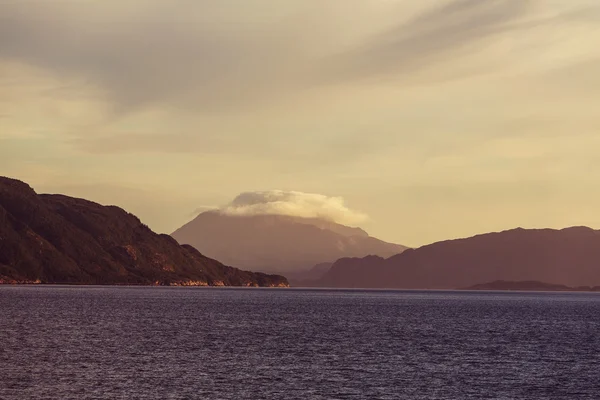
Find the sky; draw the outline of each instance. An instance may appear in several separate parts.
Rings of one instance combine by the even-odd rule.
[[[282,197],[294,204],[277,208],[303,215],[324,207],[331,219],[360,226],[378,238],[411,246],[496,230],[584,225],[600,228],[600,42],[600,2],[594,0],[17,0],[0,0],[0,174],[24,180],[39,192],[62,193],[127,208],[158,232],[170,233],[202,210],[231,207],[233,199]]]

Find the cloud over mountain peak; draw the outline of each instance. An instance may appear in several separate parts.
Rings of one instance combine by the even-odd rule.
[[[357,224],[368,219],[368,215],[346,207],[343,197],[332,197],[320,194],[295,191],[271,190],[265,191],[243,192],[230,203],[220,210],[224,214],[242,216],[265,215],[283,215],[307,218],[319,218],[342,224]]]

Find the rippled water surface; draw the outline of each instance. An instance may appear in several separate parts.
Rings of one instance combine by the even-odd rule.
[[[0,399],[457,399],[600,399],[600,296],[592,294],[561,294],[283,290],[235,289],[86,287],[0,287]]]

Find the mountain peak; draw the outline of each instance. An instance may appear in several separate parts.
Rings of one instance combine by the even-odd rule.
[[[199,215],[193,220],[172,234],[181,243],[190,244],[209,256],[255,271],[294,272],[308,270],[317,264],[332,262],[343,257],[361,257],[371,254],[375,254],[388,257],[404,250],[404,246],[384,242],[370,236],[360,228],[346,226],[323,218],[308,218],[295,216],[271,214],[253,215],[231,215],[217,211],[208,211]]]

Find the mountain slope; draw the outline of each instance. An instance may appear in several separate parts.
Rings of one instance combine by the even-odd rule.
[[[16,180],[0,177],[0,282],[28,282],[94,284],[171,284],[194,285],[285,286],[288,282],[282,277],[251,273],[232,268],[206,257],[190,246],[181,246],[169,236],[155,234],[136,217],[117,207],[111,206],[106,207],[89,201],[58,195],[38,195],[28,185]]]
[[[361,229],[348,227],[324,220],[276,215],[238,216],[228,216],[215,211],[203,213],[176,231],[172,235],[179,243],[192,245],[207,255],[235,265],[257,271],[295,272],[308,270],[317,264],[334,261],[342,257],[360,257],[372,254],[376,254],[388,257],[401,252],[407,248],[399,245],[387,243],[371,237]]]
[[[519,229],[476,236],[471,238],[441,242],[415,249],[387,259],[372,257],[357,259],[342,259],[337,261],[318,284],[322,286],[346,287],[417,288],[450,289],[473,286],[482,282],[504,281],[540,281],[571,286],[600,285],[600,232],[583,226],[561,230],[531,230]]]

